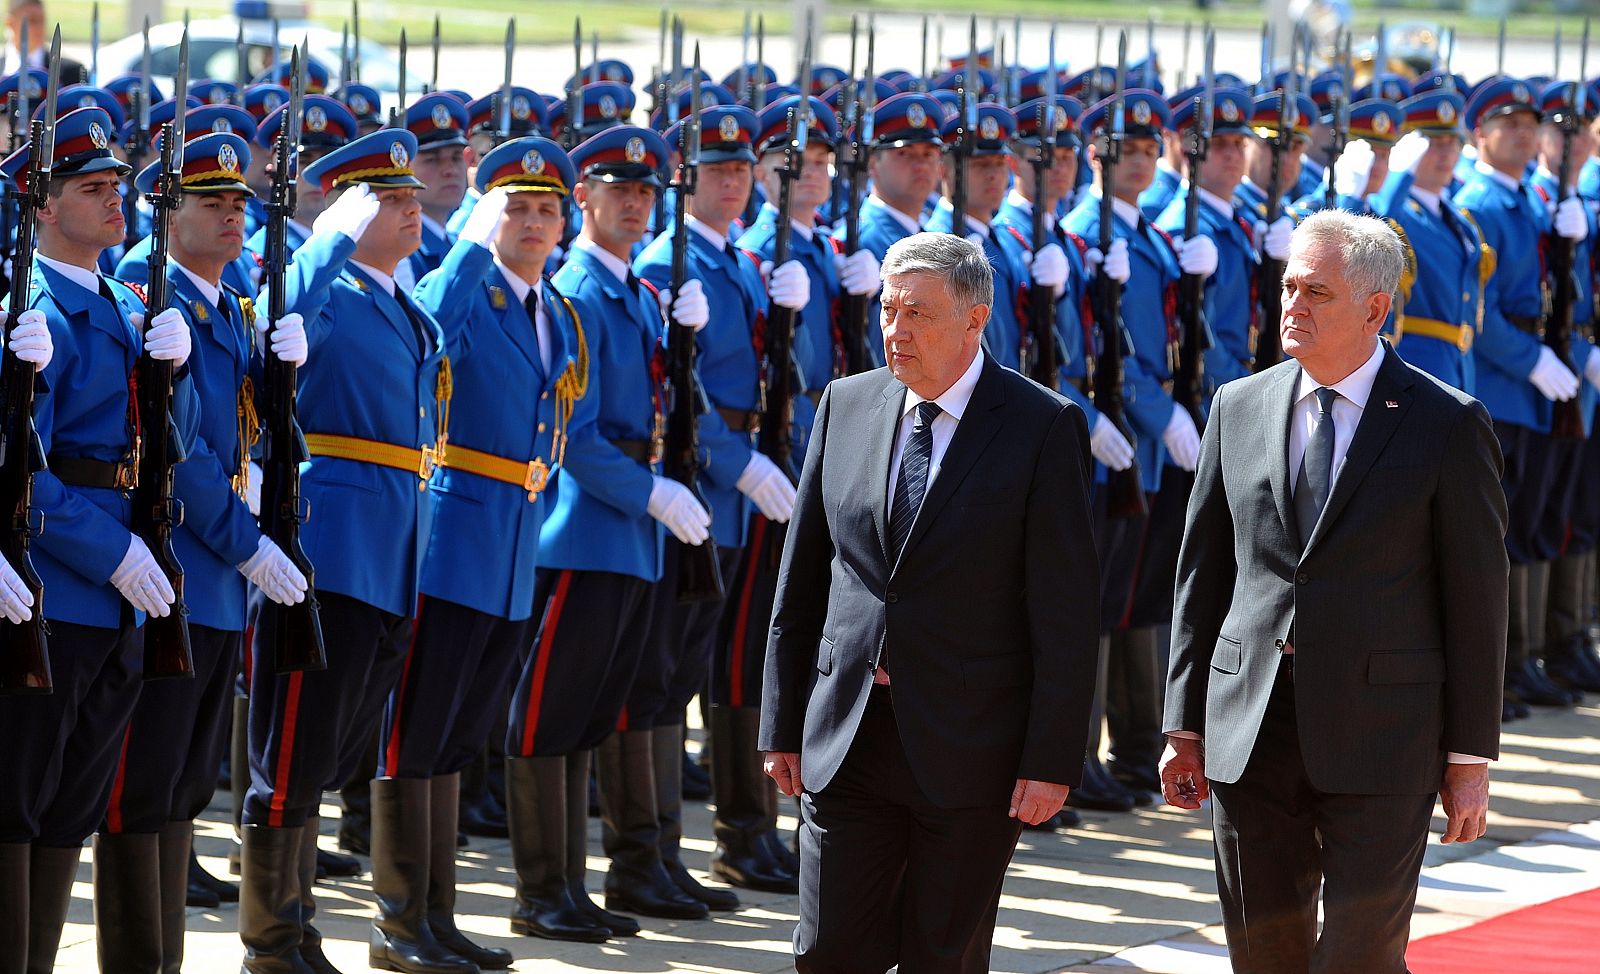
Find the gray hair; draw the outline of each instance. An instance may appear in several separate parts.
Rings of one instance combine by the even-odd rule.
[[[982,248],[957,235],[947,233],[921,232],[900,240],[889,248],[881,265],[882,277],[915,273],[933,274],[943,279],[950,297],[965,309],[992,305],[994,296],[993,270]]]
[[[1383,220],[1338,209],[1328,209],[1317,212],[1298,225],[1293,234],[1293,244],[1301,247],[1317,245],[1335,247],[1342,258],[1344,276],[1358,301],[1375,294],[1386,293],[1393,298],[1397,293],[1404,265],[1403,245],[1393,229]]]

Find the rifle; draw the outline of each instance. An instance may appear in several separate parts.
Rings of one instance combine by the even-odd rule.
[[[1575,271],[1576,241],[1552,232],[1547,245],[1548,260],[1552,283],[1550,311],[1544,331],[1544,344],[1553,351],[1567,368],[1580,375],[1582,370],[1574,366],[1571,343],[1574,332],[1574,307],[1578,293]],[[1589,24],[1586,19],[1581,54],[1583,61],[1570,103],[1562,111],[1560,120],[1562,148],[1558,166],[1556,196],[1559,201],[1569,198],[1572,173],[1572,144],[1584,113],[1586,94],[1586,67]],[[1583,439],[1584,435],[1580,397],[1575,396],[1567,400],[1553,402],[1551,437],[1559,439]]]
[[[1325,174],[1324,199],[1325,208],[1333,209],[1336,205],[1335,174],[1336,165],[1348,141],[1349,112],[1351,99],[1350,88],[1352,81],[1351,58],[1351,34],[1346,30],[1341,39],[1340,55],[1341,89],[1336,101],[1335,115]]]
[[[925,13],[922,17],[921,30],[921,64],[920,73],[913,86],[913,90],[926,93],[929,83],[928,44],[929,18]]]
[[[49,630],[43,614],[43,585],[33,565],[29,549],[34,534],[43,532],[42,518],[37,533],[33,526],[32,494],[34,473],[46,468],[43,446],[34,423],[33,410],[37,376],[34,366],[14,356],[11,339],[20,313],[31,306],[33,260],[36,246],[37,210],[47,205],[54,149],[60,57],[60,27],[52,39],[45,107],[40,117],[30,120],[32,151],[25,191],[8,193],[19,205],[17,232],[11,259],[8,306],[11,310],[0,374],[0,509],[10,513],[9,520],[0,532],[0,552],[33,597],[31,618],[16,625],[0,616],[0,694],[48,694],[54,689],[48,647]]]
[[[574,74],[565,91],[566,111],[566,122],[562,147],[569,152],[579,144],[579,131],[582,120],[582,43],[581,20],[575,16],[573,38]]]
[[[697,483],[700,469],[698,433],[698,414],[709,410],[696,370],[696,334],[693,327],[678,322],[669,309],[666,428],[663,455],[663,474],[686,487],[704,507],[706,503]],[[701,134],[701,88],[697,83],[691,90],[690,113],[679,130],[679,158],[672,241],[671,288],[676,296],[688,279],[687,266],[688,237],[687,218],[689,200],[696,190]],[[682,545],[677,582],[677,597],[680,604],[723,599],[725,593],[715,539],[708,537],[701,545]],[[694,52],[695,77],[699,77],[700,55],[697,43]]]
[[[1257,273],[1258,300],[1260,309],[1256,331],[1251,344],[1254,357],[1253,371],[1260,372],[1277,364],[1283,359],[1279,328],[1282,311],[1282,279],[1286,265],[1285,261],[1271,258],[1263,251]],[[1284,156],[1291,146],[1297,121],[1297,103],[1295,93],[1296,75],[1291,71],[1279,91],[1280,113],[1276,135],[1270,140],[1271,162],[1265,202],[1265,224],[1269,229],[1282,215],[1281,171]]]
[[[976,16],[972,16],[969,27],[969,51],[963,83],[958,88],[961,123],[957,131],[958,141],[952,152],[951,202],[952,206],[951,233],[964,237],[966,233],[966,174],[972,151],[972,142],[977,137],[978,125],[977,94],[974,90],[978,82],[977,75]]]
[[[1045,98],[1039,108],[1037,129],[1039,147],[1031,163],[1034,181],[1031,240],[1035,256],[1050,243],[1051,214],[1047,212],[1049,174],[1054,166],[1057,143],[1056,104],[1057,63],[1056,58],[1056,33],[1053,25],[1049,37],[1049,62],[1045,79]],[[1030,284],[1028,309],[1029,313],[1028,331],[1024,338],[1021,360],[1024,374],[1050,389],[1060,389],[1060,353],[1055,330],[1057,302],[1047,289]]]
[[[174,467],[185,458],[172,412],[174,364],[142,355],[138,361],[136,390],[142,450],[136,447],[138,474],[133,494],[132,515],[134,533],[142,537],[171,586],[175,596],[169,615],[148,617],[144,627],[144,676],[145,680],[195,676],[184,592],[184,572],[172,544],[173,531],[183,522],[183,505],[174,495]],[[154,215],[151,252],[148,258],[147,325],[171,306],[167,269],[171,214],[180,206],[186,121],[182,100],[188,80],[188,33],[181,40],[175,89],[179,100],[173,121],[162,126],[159,175],[156,191],[146,195]]]
[[[277,674],[326,669],[326,656],[314,583],[314,569],[302,546],[299,532],[310,514],[301,494],[299,464],[310,457],[296,414],[297,367],[268,351],[264,354],[264,425],[260,527],[303,574],[308,584],[303,602],[287,606],[265,599],[260,612],[274,614],[273,649]],[[301,134],[306,64],[298,48],[292,56],[290,103],[273,147],[273,176],[266,212],[263,283],[268,293],[266,314],[270,323],[281,319],[286,313],[288,226],[297,204],[297,155]]]
[[[861,249],[859,215],[868,177],[869,158],[874,137],[875,92],[875,29],[869,19],[865,81],[858,103],[856,123],[851,131],[850,156],[847,166],[849,192],[844,218],[846,252],[852,255]],[[873,368],[867,341],[871,295],[844,294],[842,300],[840,327],[843,344],[845,374],[855,374]]]
[[[352,80],[359,83],[361,79],[361,34],[359,14],[359,0],[352,0],[352,61],[351,65],[352,73]]]
[[[1187,410],[1199,430],[1204,428],[1204,352],[1209,344],[1204,309],[1204,275],[1185,274],[1180,277],[1178,311],[1180,322],[1180,337],[1178,366],[1174,374],[1173,394],[1175,401]],[[1213,130],[1215,87],[1214,62],[1214,36],[1208,28],[1205,39],[1204,78],[1201,91],[1195,98],[1195,115],[1185,143],[1189,189],[1185,200],[1184,219],[1184,239],[1193,241],[1199,234],[1199,200],[1201,172],[1208,153]]]
[[[90,63],[88,69],[88,82],[90,86],[98,87],[99,79],[98,49],[100,45],[100,17],[99,2],[92,4],[90,50]]]
[[[401,27],[398,48],[398,80],[397,105],[391,109],[388,128],[405,128],[405,123],[407,76],[407,63],[408,45],[406,28]]]
[[[439,91],[439,77],[441,50],[442,43],[440,17],[436,12],[433,24],[432,42],[432,69],[431,80],[428,91]]]
[[[750,87],[752,74],[750,70],[749,59],[751,35],[751,11],[745,10],[742,32],[740,62],[737,72],[735,90],[735,99],[749,106],[751,100],[751,92]]]
[[[764,56],[765,33],[764,22],[764,14],[757,14],[757,38],[756,42],[758,79],[754,86],[750,107],[758,114],[766,105],[766,80],[767,74]]]
[[[512,105],[513,100],[512,87],[513,64],[516,42],[516,20],[508,17],[505,39],[503,81],[497,97],[496,112],[496,127],[493,138],[497,146],[511,138]]]
[[[1125,346],[1125,331],[1121,310],[1122,284],[1103,272],[1094,277],[1091,298],[1095,319],[1101,330],[1101,348],[1091,384],[1091,396],[1095,405],[1132,445],[1137,442],[1126,420],[1123,397]],[[1118,60],[1110,119],[1098,153],[1101,171],[1101,191],[1098,246],[1102,254],[1109,254],[1114,238],[1114,198],[1115,176],[1125,135],[1125,101],[1127,34],[1123,29],[1119,37]],[[1144,515],[1149,512],[1136,459],[1125,471],[1107,470],[1107,511],[1109,517],[1118,519]]]
[[[850,36],[850,55],[848,72],[842,85],[838,113],[841,136],[853,132],[858,122],[861,103],[864,93],[857,76],[857,62],[859,18],[852,14]],[[851,159],[840,158],[835,166],[837,178],[842,181],[843,194],[836,190],[830,191],[828,202],[828,223],[832,226],[837,226],[841,219],[841,194],[848,203],[852,180]]]
[[[125,221],[124,250],[130,249],[140,238],[137,228],[137,193],[132,186],[133,177],[141,171],[150,147],[149,134],[152,87],[151,82],[151,53],[149,39],[149,18],[145,17],[143,28],[143,51],[141,59],[140,84],[129,90],[130,106],[129,116],[136,120],[130,131],[129,139],[124,147],[127,161],[131,168],[128,187],[123,195],[122,210]],[[180,100],[179,107],[185,103]]]

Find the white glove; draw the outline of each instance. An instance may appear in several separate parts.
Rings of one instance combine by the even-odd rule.
[[[53,341],[49,331],[45,312],[37,309],[29,309],[20,314],[10,336],[11,349],[19,360],[33,364],[37,371],[44,371],[53,357]],[[0,309],[0,327],[9,321],[9,312]]]
[[[33,604],[33,597],[24,585],[20,576],[4,559],[0,559],[0,614],[13,624],[19,624],[29,620],[33,616],[30,608]]]
[[[877,293],[881,287],[880,266],[876,257],[868,250],[863,248],[850,255],[835,254],[835,266],[838,271],[842,289],[847,293],[854,295],[869,295]]]
[[[303,323],[303,317],[297,313],[289,313],[279,320],[268,335],[268,321],[265,315],[257,316],[255,326],[257,331],[256,344],[258,352],[264,352],[269,340],[272,353],[282,361],[298,366],[304,365],[308,357],[308,342]]]
[[[263,471],[259,464],[252,460],[248,462],[248,478],[245,501],[252,516],[259,517],[261,512],[261,498]]]
[[[136,535],[131,535],[126,554],[109,581],[131,605],[149,615],[157,617],[166,617],[175,598],[173,589],[143,540]]]
[[[1560,202],[1555,211],[1554,220],[1554,229],[1561,237],[1572,240],[1583,240],[1588,234],[1588,220],[1581,200],[1576,196],[1570,196]]]
[[[1595,389],[1600,390],[1600,349],[1591,346],[1582,370],[1583,376]]]
[[[1420,132],[1411,132],[1401,138],[1391,150],[1389,161],[1390,172],[1414,173],[1417,166],[1431,146],[1431,140]]]
[[[710,514],[696,499],[689,489],[675,480],[653,475],[651,492],[647,505],[648,515],[661,522],[682,543],[694,546],[702,544],[709,536]]]
[[[1110,469],[1116,471],[1126,470],[1132,464],[1135,454],[1133,446],[1104,414],[1097,416],[1090,440],[1090,449],[1094,458]]]
[[[152,359],[171,362],[175,368],[183,366],[190,354],[191,348],[191,335],[189,326],[178,308],[169,308],[155,316],[149,327],[144,333],[144,350]]]
[[[487,248],[490,242],[497,234],[509,196],[504,187],[497,187],[486,194],[477,201],[467,218],[458,235],[459,239]]]
[[[1037,253],[1033,254],[1030,266],[1033,285],[1048,288],[1058,297],[1065,288],[1068,274],[1068,265],[1065,253],[1059,245],[1052,242],[1039,249]]]
[[[361,183],[345,191],[314,220],[312,233],[325,232],[341,233],[358,243],[366,230],[378,213],[381,205],[379,200],[366,184]]]
[[[1131,267],[1127,253],[1126,239],[1119,238],[1112,241],[1109,256],[1103,255],[1098,248],[1092,248],[1086,251],[1085,258],[1090,267],[1096,269],[1119,283],[1126,283],[1131,276]]]
[[[1268,258],[1285,262],[1289,257],[1294,226],[1293,220],[1287,216],[1282,216],[1269,227],[1262,228],[1258,223],[1258,239],[1262,241],[1262,249]]]
[[[789,260],[772,271],[768,284],[768,293],[772,301],[779,306],[795,310],[803,309],[810,299],[810,285],[809,276],[803,265],[798,260]]]
[[[736,489],[750,498],[764,517],[779,523],[787,523],[792,515],[795,497],[795,488],[786,475],[764,455],[754,452],[736,483]]]
[[[1338,159],[1336,165],[1334,187],[1337,194],[1348,196],[1360,197],[1365,195],[1365,189],[1375,161],[1375,156],[1369,143],[1360,139],[1350,141]]]
[[[1187,275],[1197,275],[1203,278],[1207,278],[1216,272],[1218,264],[1218,252],[1214,241],[1209,237],[1203,235],[1177,242],[1180,269]]]
[[[1175,405],[1171,418],[1163,434],[1162,438],[1174,464],[1186,471],[1194,471],[1197,465],[1200,443],[1200,437],[1197,429],[1187,410],[1180,405]]]
[[[688,326],[697,332],[704,328],[709,320],[709,305],[703,291],[702,283],[697,279],[687,279],[684,284],[681,295],[674,306],[674,295],[670,288],[662,289],[658,294],[658,299],[663,316],[669,321],[674,320],[681,325]]]
[[[237,566],[238,570],[271,600],[281,605],[293,605],[303,601],[307,587],[307,581],[304,575],[281,549],[269,538],[263,536],[259,538],[257,552],[245,562]]]
[[[1548,346],[1540,347],[1539,358],[1527,378],[1545,398],[1554,401],[1567,401],[1577,394],[1579,387],[1579,380],[1572,372]]]

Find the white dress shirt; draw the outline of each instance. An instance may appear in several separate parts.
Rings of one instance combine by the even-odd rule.
[[[910,234],[921,232],[923,228],[921,215],[911,216],[897,209],[873,193],[867,197],[866,204],[878,206],[886,212]]]
[[[351,259],[348,263],[357,268],[370,278],[390,297],[395,297],[397,286],[396,277],[385,273],[367,264]],[[406,262],[401,261],[399,266],[405,266]]]
[[[968,405],[982,369],[984,356],[980,350],[962,375],[943,393],[934,400],[943,410],[931,423],[932,444],[926,488],[931,488],[958,424]],[[925,401],[923,397],[908,388],[889,469],[887,501],[892,506],[905,447],[915,423],[915,407]]]
[[[534,323],[542,366],[546,375],[550,373],[551,359],[551,325],[546,304],[530,284],[501,262],[497,255],[494,261],[496,266],[504,277],[518,303],[525,306],[531,292],[535,302]]]
[[[1331,386],[1338,394],[1331,407],[1335,429],[1332,464],[1333,478],[1330,487],[1336,482],[1350,444],[1368,401],[1385,353],[1383,345],[1375,342],[1374,350],[1366,362],[1345,378]],[[1288,461],[1290,490],[1292,494],[1310,437],[1321,411],[1313,393],[1322,386],[1302,369],[1291,414]]]
[[[173,266],[180,270],[196,287],[214,310],[220,307],[221,290],[219,285],[207,281],[176,260],[169,258]]]
[[[618,282],[626,284],[630,270],[627,262],[613,254],[589,238],[579,236],[572,242],[572,250],[577,251],[581,250],[588,253],[592,256],[613,275]]]

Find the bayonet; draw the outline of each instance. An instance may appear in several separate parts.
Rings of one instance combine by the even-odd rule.
[[[137,115],[139,131],[147,134],[150,126],[150,112],[153,92],[151,76],[151,52],[149,36],[149,19],[147,15],[143,21],[142,37],[143,35],[139,89],[141,94],[139,108]]]
[[[1377,30],[1377,38],[1373,82],[1375,95],[1381,97],[1378,87],[1379,76],[1389,72],[1388,41],[1386,23],[1380,19]]]
[[[429,91],[439,91],[439,83],[441,48],[442,44],[440,16],[436,13],[433,24],[432,39],[432,70]]]
[[[504,46],[504,62],[502,83],[498,96],[496,134],[496,143],[508,140],[511,134],[512,106],[512,81],[516,40],[516,28],[515,17],[510,17],[507,22]]]
[[[573,54],[574,72],[566,91],[566,120],[564,148],[570,151],[579,143],[582,118],[582,101],[581,88],[583,83],[582,60],[582,41],[581,18],[575,17],[573,35]]]
[[[25,17],[21,23],[20,36],[19,63],[16,96],[17,116],[14,124],[17,131],[29,131],[31,115],[31,107],[29,95],[29,82],[31,78],[29,22]]]
[[[361,35],[358,0],[352,0],[352,63],[353,80],[358,83],[361,79],[362,58],[361,45]]]
[[[88,72],[88,84],[97,87],[99,83],[100,13],[99,2],[92,4],[90,51],[90,62]]]
[[[343,25],[341,34],[340,57],[340,71],[341,87],[349,84],[351,77],[350,68],[349,27],[348,20]],[[242,23],[240,29],[242,38]],[[293,70],[293,64],[290,69]]]
[[[1506,19],[1503,15],[1499,21],[1496,52],[1496,69],[1495,73],[1497,77],[1504,75],[1504,67],[1506,40]]]
[[[747,9],[744,14],[742,32],[740,62],[737,74],[737,95],[747,105],[751,103],[750,78],[749,62],[751,38],[752,16],[751,12]]]
[[[914,88],[920,92],[926,92],[929,84],[929,18],[925,13],[922,17],[921,42],[921,67],[920,74]]]
[[[590,65],[590,79],[591,83],[602,80],[598,50],[599,44],[599,31],[593,31],[590,36],[590,50],[591,54]]]
[[[280,22],[275,16],[271,21],[271,38],[268,65],[269,69],[276,69],[281,62],[280,43]]]
[[[1188,76],[1192,22],[1185,21],[1183,29],[1182,48],[1180,65],[1175,87],[1181,90],[1187,86],[1186,81]]]
[[[758,76],[754,84],[754,97],[751,105],[752,109],[758,112],[765,107],[766,95],[766,67],[764,57],[764,44],[765,38],[764,15],[758,14],[757,19],[757,72]]]
[[[396,108],[391,112],[390,121],[390,127],[397,128],[405,128],[404,118],[406,110],[407,86],[407,65],[408,43],[406,30],[402,27],[400,33],[398,48],[398,98]]]

